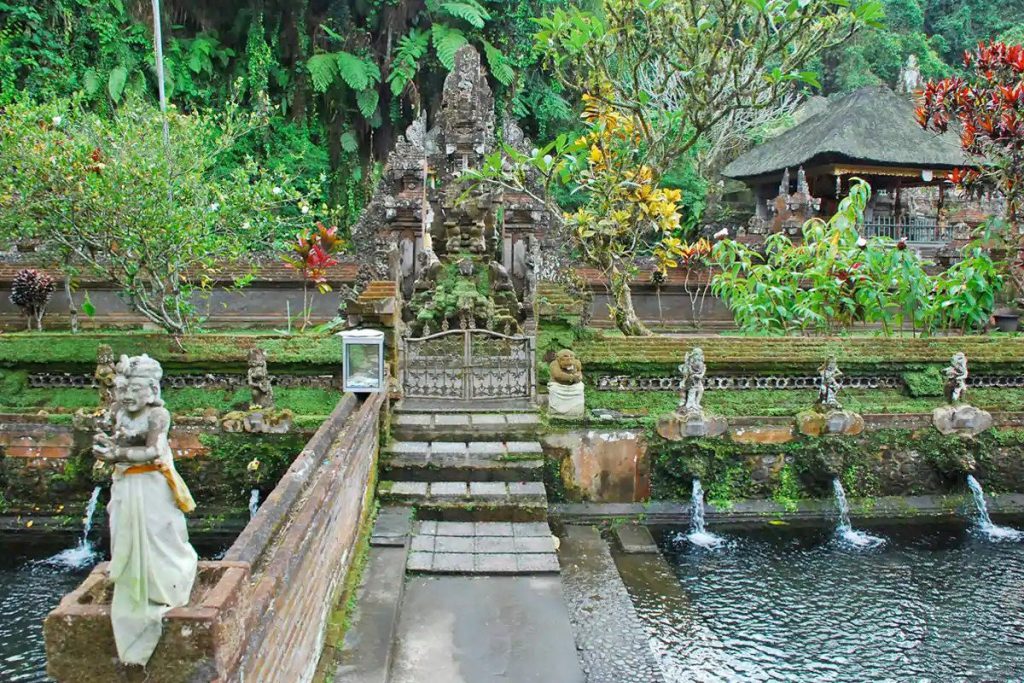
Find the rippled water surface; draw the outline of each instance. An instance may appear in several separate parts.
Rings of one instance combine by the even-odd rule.
[[[78,540],[68,536],[63,538],[41,538],[28,542],[0,536],[3,552],[0,552],[0,681],[15,682],[45,681],[45,658],[42,641],[42,621],[48,612],[56,606],[61,596],[73,589],[90,570],[86,569],[76,570],[48,566],[39,562],[74,544]]]
[[[32,534],[8,536],[0,535],[0,683],[22,683],[51,680],[45,675],[45,652],[42,633],[42,620],[59,602],[61,597],[75,588],[88,573],[92,565],[77,569],[62,565],[47,563],[47,559],[76,546],[80,539],[69,535]],[[233,539],[223,535],[193,537],[192,542],[202,558],[216,557],[228,547]],[[107,549],[101,546],[94,561],[101,561],[109,557]]]
[[[781,527],[729,534],[727,546],[712,551],[693,546],[678,530],[663,532],[658,540],[674,575],[626,583],[651,637],[651,644],[669,681],[933,681],[1024,681],[1024,543],[992,543],[961,525],[907,525],[871,529],[888,540],[882,547],[857,550],[837,544],[831,529],[797,530]]]

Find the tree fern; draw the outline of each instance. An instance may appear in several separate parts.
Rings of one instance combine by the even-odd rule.
[[[380,71],[378,66],[372,61],[364,59],[345,51],[335,53],[339,75],[346,84],[354,90],[361,91],[380,81]]]
[[[379,93],[376,87],[372,86],[357,93],[356,101],[360,112],[365,119],[370,119],[376,111],[379,100]]]
[[[435,23],[432,27],[432,37],[434,46],[438,59],[446,69],[450,70],[454,68],[455,54],[459,48],[466,44],[468,40],[461,30]]]
[[[507,86],[511,84],[514,79],[515,75],[514,71],[508,62],[503,52],[488,41],[483,39],[485,55],[492,75],[502,84]]]
[[[458,2],[444,2],[439,5],[439,9],[453,17],[464,20],[475,28],[483,28],[486,21],[490,20],[491,16],[484,7],[474,0],[462,0]]]
[[[338,68],[337,61],[334,54],[330,53],[322,53],[311,56],[307,61],[306,66],[309,72],[314,90],[318,92],[325,92],[333,83],[338,73]]]
[[[426,32],[413,29],[409,34],[399,39],[395,49],[388,78],[392,92],[396,97],[401,95],[410,81],[414,78],[419,68],[419,62],[425,54],[429,46],[430,34]]]

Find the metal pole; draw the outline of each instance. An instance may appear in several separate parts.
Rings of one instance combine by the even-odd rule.
[[[158,87],[160,109],[163,115],[163,134],[165,146],[169,149],[169,130],[166,115],[166,99],[164,77],[162,42],[161,17],[159,0],[152,0],[153,17],[154,27],[154,45]]]

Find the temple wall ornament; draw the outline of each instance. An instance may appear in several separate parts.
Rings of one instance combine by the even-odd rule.
[[[969,374],[967,356],[962,352],[957,352],[952,356],[950,364],[943,372],[945,379],[944,392],[948,405],[937,408],[933,411],[933,426],[941,433],[945,435],[957,434],[962,436],[973,437],[992,427],[993,419],[989,412],[970,405],[965,402],[967,394],[967,385]]]

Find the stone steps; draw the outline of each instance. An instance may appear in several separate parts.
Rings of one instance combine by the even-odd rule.
[[[382,477],[395,481],[435,482],[448,481],[489,482],[540,481],[543,477],[543,452],[540,442],[500,442],[400,441],[394,443],[386,450],[382,470]]]
[[[538,481],[427,481],[382,481],[379,490],[379,497],[384,504],[403,504],[415,506],[417,519],[460,521],[528,521],[546,519],[547,511],[546,491],[543,483]]]
[[[474,442],[517,441],[534,439],[540,426],[540,416],[535,412],[477,413],[461,412],[416,413],[396,411],[391,426],[393,437],[401,441],[414,441],[423,442],[442,441],[451,442],[455,441]]]
[[[559,569],[555,541],[546,522],[470,522],[420,521],[411,542],[407,570],[414,573],[507,575],[557,573]]]

